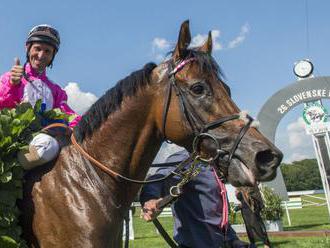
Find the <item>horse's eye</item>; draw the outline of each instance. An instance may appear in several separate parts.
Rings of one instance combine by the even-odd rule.
[[[201,95],[203,94],[205,90],[204,86],[199,83],[195,84],[191,86],[191,91],[196,95]]]

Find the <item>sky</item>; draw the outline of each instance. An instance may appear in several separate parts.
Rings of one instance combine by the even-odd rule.
[[[68,0],[64,1],[18,0],[1,0],[0,5],[0,42],[1,46],[0,67],[1,74],[7,71],[13,66],[15,56],[25,61],[25,42],[27,34],[32,27],[38,24],[50,24],[59,30],[62,43],[53,67],[48,73],[49,78],[56,82],[66,90],[69,96],[69,104],[81,114],[95,101],[118,81],[132,72],[141,68],[148,62],[160,63],[168,51],[172,50],[176,43],[180,26],[184,20],[189,19],[193,45],[198,45],[204,40],[208,31],[212,31],[214,44],[213,55],[225,74],[227,83],[231,88],[233,98],[240,108],[246,110],[255,118],[266,100],[281,89],[296,81],[292,69],[295,61],[308,58],[313,62],[315,69],[314,76],[328,76],[330,72],[330,14],[330,2],[325,0],[213,0],[198,1],[188,0],[172,1],[144,0],[134,1]],[[310,136],[305,135],[304,126],[302,119],[302,106],[286,115],[279,125],[275,143],[283,150],[285,162],[315,157]],[[326,108],[330,104],[326,101]]]

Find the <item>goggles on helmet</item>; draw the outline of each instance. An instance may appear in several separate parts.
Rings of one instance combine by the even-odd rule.
[[[32,28],[28,35],[28,37],[25,44],[29,44],[33,42],[43,42],[47,43],[51,45],[55,48],[56,51],[58,51],[60,44],[60,36],[57,30],[49,25],[45,24],[41,24],[43,25],[39,25]]]

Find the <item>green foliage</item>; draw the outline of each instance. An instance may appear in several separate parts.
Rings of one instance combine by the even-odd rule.
[[[268,220],[273,221],[280,220],[284,213],[282,208],[281,205],[282,200],[279,195],[276,194],[273,190],[266,186],[263,186],[261,190],[262,195],[263,197],[263,201],[264,207],[261,212],[261,215],[264,220]],[[234,203],[230,203],[229,216],[229,220],[231,224],[243,224],[244,222],[242,218],[241,211],[240,213],[241,206]]]
[[[322,183],[317,162],[316,159],[304,159],[306,160],[296,161],[290,164],[284,164],[284,163],[280,166],[284,179],[286,186],[288,191],[313,190],[318,189],[322,189]]]
[[[0,247],[9,248],[14,248],[19,247],[16,241],[13,239],[7,236],[0,236]]]
[[[273,190],[268,187],[264,186],[261,191],[262,194],[265,207],[262,209],[261,214],[264,220],[268,220],[273,221],[281,220],[281,218],[283,215],[283,210],[281,206],[282,199]]]
[[[235,202],[230,202],[229,213],[229,222],[232,224],[244,224],[244,222],[241,213],[241,206],[234,203]]]
[[[17,160],[16,155],[19,150],[27,146],[33,135],[41,129],[40,123],[42,118],[54,119],[67,118],[67,116],[58,110],[53,110],[40,114],[40,107],[41,101],[38,101],[34,108],[28,103],[23,103],[19,105],[14,109],[6,109],[0,110],[0,248],[22,247],[26,247],[24,241],[20,239],[21,229],[18,225],[19,210],[16,206],[16,200],[22,198],[22,191],[23,169]]]

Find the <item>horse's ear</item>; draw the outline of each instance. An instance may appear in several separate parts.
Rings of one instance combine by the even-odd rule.
[[[200,48],[200,51],[210,54],[212,53],[212,35],[211,31],[209,31],[207,40],[206,41]]]
[[[187,49],[191,41],[191,36],[189,26],[189,20],[187,20],[183,22],[181,26],[178,41],[176,47],[173,54],[174,59],[177,60],[181,58],[185,57],[185,52]]]

